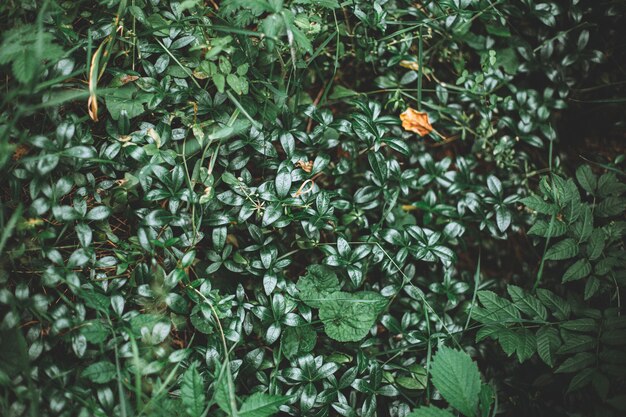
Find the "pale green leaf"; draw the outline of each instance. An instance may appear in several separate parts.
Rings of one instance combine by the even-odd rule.
[[[181,399],[187,415],[194,417],[200,417],[202,414],[206,403],[205,388],[203,379],[197,369],[197,365],[195,362],[184,372],[181,387]]]
[[[273,415],[278,411],[278,407],[286,402],[290,397],[270,395],[262,393],[255,393],[247,398],[242,405],[238,413],[240,417],[268,417]]]
[[[481,387],[480,373],[476,364],[465,352],[445,347],[441,347],[433,359],[431,370],[433,383],[444,398],[450,405],[469,417],[476,415]]]
[[[376,293],[370,292],[360,292],[352,294],[343,292],[335,292],[330,294],[321,302],[320,307],[319,316],[325,327],[325,331],[328,336],[333,339],[341,342],[358,341],[364,338],[367,334],[369,330],[374,324],[378,315],[384,308],[387,302],[385,298]]]

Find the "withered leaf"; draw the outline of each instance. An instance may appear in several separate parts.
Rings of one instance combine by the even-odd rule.
[[[414,132],[422,136],[426,135],[433,131],[433,128],[429,121],[428,116],[426,112],[420,112],[410,107],[399,116],[402,122],[402,126],[405,130]]]

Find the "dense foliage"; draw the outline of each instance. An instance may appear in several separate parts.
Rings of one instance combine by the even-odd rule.
[[[621,301],[626,283],[623,74],[626,5],[620,1],[550,0],[283,0],[8,0],[0,3],[0,64],[2,92],[0,126],[0,416],[300,416],[485,417],[497,415],[618,416],[626,412],[626,327]]]

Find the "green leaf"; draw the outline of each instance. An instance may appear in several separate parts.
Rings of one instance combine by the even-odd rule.
[[[432,406],[426,407],[422,406],[407,415],[406,417],[454,417],[454,415],[448,411],[443,409]]]
[[[590,383],[595,370],[591,368],[587,368],[582,370],[576,375],[571,380],[566,393],[570,393],[579,389],[583,388]]]
[[[105,96],[105,102],[108,110],[113,120],[118,120],[121,114],[122,110],[125,110],[128,118],[130,119],[138,116],[144,113],[145,110],[143,105],[149,101],[149,97],[144,93],[137,93],[137,88],[132,85],[124,85],[126,86],[115,88],[111,92]]]
[[[317,341],[317,336],[315,331],[311,325],[302,325],[295,327],[287,327],[282,334],[281,343],[282,341],[282,351],[287,359],[292,360],[301,355],[312,351]]]
[[[479,408],[481,417],[488,417],[490,414],[491,407],[495,399],[494,390],[492,386],[488,384],[482,384],[480,393],[479,398]]]
[[[222,74],[216,73],[218,74],[214,74],[212,78],[215,85],[219,93],[224,93],[225,89],[226,80],[224,75]]]
[[[520,321],[521,317],[519,311],[510,301],[498,296],[493,291],[479,291],[477,294],[483,308],[475,309],[474,318],[482,323],[501,322],[512,322],[516,323]]]
[[[545,201],[540,197],[536,195],[532,195],[521,200],[524,205],[530,209],[542,214],[553,215],[558,214],[558,206],[554,204],[549,203]]]
[[[281,405],[286,403],[289,398],[290,397],[270,395],[262,393],[255,393],[247,398],[242,405],[238,413],[240,417],[266,417],[271,416],[278,412],[278,407]]]
[[[315,308],[319,308],[322,301],[326,299],[329,294],[340,290],[341,286],[336,274],[329,268],[323,265],[312,265],[307,268],[307,272],[304,276],[300,277],[296,285],[301,300],[308,305]]]
[[[589,275],[592,269],[591,265],[588,260],[583,258],[578,260],[569,267],[564,274],[562,280],[563,283],[580,279]]]
[[[319,317],[324,324],[326,334],[333,339],[342,342],[359,341],[365,337],[370,329],[374,324],[379,313],[385,308],[387,301],[385,298],[374,292],[359,292],[352,294],[338,291],[330,294],[320,303]]]
[[[54,154],[46,154],[40,158],[37,164],[37,169],[40,175],[46,175],[50,172],[55,169],[58,164],[60,159],[58,155]]]
[[[585,351],[589,351],[596,348],[597,343],[597,339],[595,335],[591,336],[585,334],[567,333],[563,335],[564,344],[558,349],[557,354],[567,354],[581,352]]]
[[[502,184],[500,180],[496,177],[492,175],[489,175],[487,179],[487,185],[490,192],[495,196],[499,196],[502,192]]]
[[[108,361],[100,361],[89,366],[82,371],[81,376],[90,380],[93,382],[103,384],[108,382],[114,379],[116,375],[116,368],[114,364]]]
[[[502,328],[492,336],[496,338],[505,353],[510,356],[516,353],[518,347],[522,342],[518,333],[512,329],[507,327]]]
[[[293,37],[298,46],[303,49],[308,53],[311,54],[313,53],[313,49],[311,41],[307,37],[303,32],[294,25],[289,24],[290,30],[292,31]]]
[[[517,357],[519,362],[522,363],[532,357],[536,350],[536,344],[537,344],[535,336],[529,329],[521,328],[516,331],[518,341],[515,350]]]
[[[111,209],[105,206],[99,206],[90,210],[87,214],[85,218],[88,220],[96,221],[100,221],[105,219],[110,215],[111,211]]]
[[[295,3],[300,4],[312,5],[319,6],[331,9],[335,9],[340,7],[338,0],[296,0]]]
[[[588,352],[581,352],[567,359],[557,368],[556,373],[571,373],[576,372],[583,369],[595,364],[596,360],[596,355]]]
[[[229,86],[239,95],[244,94],[247,90],[247,83],[245,79],[234,74],[228,74],[226,77],[226,81]]]
[[[202,414],[206,405],[206,399],[204,381],[197,369],[197,363],[195,362],[184,372],[181,387],[181,399],[187,415],[194,417],[200,417]]]
[[[501,232],[505,232],[510,225],[511,224],[512,216],[510,211],[504,207],[501,206],[496,209],[496,223],[498,228]]]
[[[287,196],[290,190],[292,182],[290,169],[284,168],[279,171],[276,177],[275,182],[276,190],[279,197],[283,198]]]
[[[590,194],[595,196],[595,191],[597,187],[597,178],[588,165],[581,165],[576,172],[576,177],[578,181],[582,188]]]
[[[547,310],[539,300],[535,296],[528,294],[521,288],[514,285],[508,285],[507,290],[514,304],[521,312],[534,319],[547,320]]]
[[[570,238],[566,238],[552,246],[546,251],[545,258],[547,260],[560,260],[569,259],[577,255],[579,251],[579,247],[577,243],[574,239]]]
[[[445,347],[441,347],[433,359],[431,370],[433,383],[444,398],[450,405],[469,417],[476,415],[481,387],[480,373],[476,364],[465,352]]]
[[[63,155],[82,159],[95,158],[97,155],[95,151],[92,147],[82,146],[76,146],[64,150]]]
[[[233,415],[233,411],[231,407],[231,397],[236,394],[230,390],[234,390],[233,384],[229,380],[230,375],[226,374],[231,371],[229,369],[228,363],[223,363],[220,368],[221,368],[220,374],[216,383],[214,398],[215,401],[221,410],[225,412],[229,416]]]
[[[545,363],[551,367],[554,367],[554,354],[561,344],[561,340],[557,331],[554,327],[548,326],[543,326],[538,330],[536,335],[537,351],[539,356]]]
[[[589,239],[586,251],[589,260],[593,260],[597,259],[601,255],[604,250],[606,242],[606,237],[604,231],[601,229],[594,229]]]
[[[262,226],[266,227],[274,223],[280,218],[283,213],[283,209],[282,205],[277,203],[273,203],[266,206],[263,216],[262,221]]]
[[[599,327],[598,323],[594,320],[590,318],[581,318],[579,319],[571,320],[561,323],[560,326],[563,329],[574,331],[583,332],[592,332],[596,331]]]
[[[626,199],[621,197],[609,196],[603,200],[597,205],[596,210],[596,215],[600,217],[608,217],[617,216],[624,212],[626,207]]]
[[[12,66],[13,74],[18,82],[25,84],[35,79],[36,76],[45,69],[44,61],[55,62],[61,58],[64,52],[62,48],[54,42],[53,34],[46,32],[33,25],[28,24],[26,25],[20,25],[16,28],[4,32],[3,37],[3,41],[0,47],[0,65],[12,62]]]
[[[537,289],[537,295],[542,304],[552,311],[555,317],[560,320],[564,320],[568,319],[571,311],[570,305],[562,298],[556,295],[549,290],[541,288]]]
[[[532,235],[540,236],[545,238],[552,237],[559,237],[565,234],[567,230],[567,225],[564,223],[555,219],[551,222],[543,220],[537,220],[533,226],[528,230],[527,234]]]
[[[368,154],[368,160],[374,174],[374,175],[379,182],[384,183],[387,179],[388,175],[388,171],[386,161],[384,157],[379,153],[372,152]]]

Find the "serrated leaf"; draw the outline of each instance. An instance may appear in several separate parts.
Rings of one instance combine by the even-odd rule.
[[[521,201],[524,205],[530,209],[542,214],[553,215],[558,214],[558,206],[554,204],[546,202],[540,197],[536,195],[531,195],[531,196],[521,199]]]
[[[553,293],[553,292],[546,289],[539,288],[537,291],[537,295],[542,304],[552,311],[555,317],[560,320],[564,320],[568,319],[571,311],[570,305],[562,298]]]
[[[547,320],[547,310],[535,296],[528,294],[521,288],[514,285],[507,286],[507,290],[515,306],[523,313],[532,318],[537,318],[541,320]]]
[[[564,274],[562,280],[563,283],[580,279],[586,277],[590,273],[592,269],[591,265],[588,260],[583,258],[578,260],[569,267]]]
[[[602,229],[594,229],[592,232],[588,242],[586,252],[589,260],[593,260],[597,259],[601,255],[604,250],[606,242],[605,234]]]
[[[592,332],[598,330],[598,323],[594,320],[590,318],[582,318],[580,319],[570,320],[560,324],[560,328],[573,331],[584,332]]]
[[[308,305],[315,308],[319,308],[321,303],[329,294],[340,290],[341,287],[336,274],[329,268],[323,265],[310,265],[307,269],[307,273],[299,279],[296,285],[300,293],[299,294],[301,300]]]
[[[568,332],[567,334],[563,336],[564,344],[558,349],[557,354],[567,354],[580,352],[592,350],[596,347],[596,337],[594,336],[582,335]]]
[[[532,357],[536,350],[536,338],[534,334],[529,330],[525,328],[522,328],[516,331],[518,342],[515,351],[519,362],[522,363]]]
[[[286,403],[289,398],[290,397],[270,395],[262,393],[255,393],[248,397],[243,403],[238,413],[240,417],[268,417],[274,415],[278,410],[279,406]]]
[[[576,177],[578,181],[582,188],[590,194],[594,196],[597,185],[597,178],[588,165],[581,165],[576,172]]]
[[[578,390],[586,386],[590,382],[595,370],[591,368],[586,368],[588,369],[584,369],[572,378],[568,387],[567,392],[568,393]]]
[[[494,335],[503,350],[508,356],[512,356],[517,350],[519,345],[523,342],[520,338],[520,334],[512,329],[504,327],[503,329],[498,332]]]
[[[200,417],[204,410],[206,403],[206,399],[204,381],[197,369],[197,365],[195,362],[184,372],[181,387],[181,400],[187,414],[192,417]]]
[[[338,291],[328,295],[320,304],[319,316],[324,325],[325,332],[331,338],[340,342],[359,341],[365,337],[370,329],[374,324],[378,315],[386,306],[387,300],[378,293],[361,291],[353,294]]]
[[[574,239],[570,238],[566,238],[557,243],[553,245],[546,251],[545,258],[547,260],[560,260],[569,259],[577,255],[579,250],[578,244]]]
[[[480,373],[476,364],[467,353],[447,347],[441,347],[433,359],[431,370],[433,383],[437,389],[450,405],[460,411],[467,416],[475,416],[478,404],[481,387]]]
[[[610,196],[603,200],[597,205],[595,214],[600,217],[608,217],[617,216],[624,212],[626,205],[626,199],[620,197]]]
[[[564,223],[555,219],[555,220],[551,222],[543,220],[537,220],[530,229],[526,232],[530,235],[540,236],[545,238],[550,237],[559,237],[565,234],[567,230],[567,225]]]
[[[538,330],[536,335],[537,351],[540,358],[548,365],[552,367],[554,366],[554,361],[553,356],[555,352],[561,344],[561,340],[556,329],[550,326],[543,326]]]
[[[592,366],[596,361],[596,357],[594,354],[587,352],[581,352],[567,359],[557,368],[556,373],[569,373],[576,372],[583,369]]]
[[[226,373],[230,372],[227,362],[221,365],[221,371],[218,379],[216,383],[214,398],[213,398],[221,410],[225,412],[228,416],[232,415],[231,400],[231,396],[234,396],[234,392],[231,392],[234,388],[232,383],[229,380],[229,375]]]
[[[477,309],[474,316],[476,320],[484,323],[499,322],[503,323],[508,322],[519,322],[521,318],[519,311],[511,302],[497,295],[491,291],[479,291],[477,294],[480,302],[484,307],[481,309]]]

